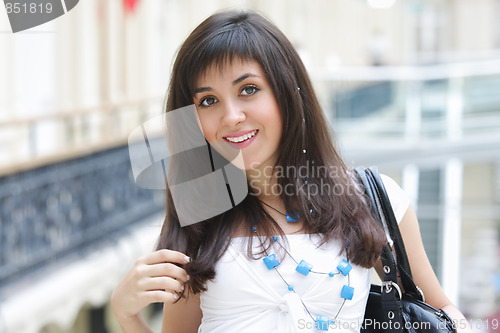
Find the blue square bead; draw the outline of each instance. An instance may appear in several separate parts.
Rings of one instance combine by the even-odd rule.
[[[297,271],[302,274],[304,275],[308,275],[313,266],[309,263],[304,260],[303,260],[297,265],[296,270]]]
[[[328,331],[330,322],[327,316],[317,316],[316,319],[315,327],[317,330]]]
[[[298,222],[300,219],[300,215],[298,211],[296,210],[291,210],[286,212],[286,221],[289,222]]]
[[[341,292],[341,297],[345,299],[350,300],[353,298],[354,290],[354,288],[346,285],[344,285]]]
[[[345,276],[347,276],[350,271],[352,270],[352,267],[344,258],[339,264],[337,267],[338,270]]]
[[[264,258],[263,259],[268,269],[272,269],[280,264],[279,260],[276,258],[275,254],[272,254]]]

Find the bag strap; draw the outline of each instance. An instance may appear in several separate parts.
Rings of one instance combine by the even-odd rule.
[[[413,280],[410,266],[403,240],[394,212],[382,180],[377,170],[373,167],[371,168],[367,168],[366,170],[370,175],[371,180],[374,182],[374,189],[376,190],[384,218],[383,222],[385,222],[388,228],[390,237],[394,243],[393,244],[396,254],[398,269],[411,280]]]
[[[382,250],[381,259],[384,272],[384,276],[380,290],[381,300],[381,308],[386,313],[389,320],[399,323],[403,322],[401,301],[402,295],[398,283],[396,262],[393,251],[390,246],[385,246]],[[364,169],[358,168],[354,170],[358,175],[365,189],[365,194],[369,200],[368,204],[372,211],[374,217],[382,227],[385,227],[380,213],[382,211],[378,208],[376,192],[373,187],[373,183],[369,181]],[[385,330],[389,333],[399,333],[403,330],[392,327],[393,329]]]
[[[413,280],[411,271],[404,244],[395,215],[384,185],[376,167],[364,168],[356,168],[355,170],[360,177],[365,187],[365,192],[370,199],[372,211],[378,222],[388,233],[390,238],[393,242],[394,248],[396,255],[396,265],[405,293],[423,301],[424,299],[422,292],[415,284]],[[394,259],[394,254],[389,245],[385,247],[382,256],[382,262],[383,266],[387,266],[387,260],[384,264],[384,257],[388,256],[390,251],[390,256]],[[384,280],[389,280],[397,282],[392,275],[388,275],[384,268]],[[392,271],[394,267],[389,266],[389,269]]]
[[[370,201],[369,206],[371,207],[372,213],[375,218],[385,231],[386,230],[385,225],[383,221],[380,209],[378,208],[377,197],[376,191],[374,190],[373,185],[364,169],[362,168],[356,168],[355,170],[360,178],[364,186],[366,195]],[[392,281],[396,283],[398,282],[396,262],[394,255],[391,248],[388,246],[384,246],[382,253],[381,258],[383,266],[387,266],[389,268],[384,270],[384,281]]]

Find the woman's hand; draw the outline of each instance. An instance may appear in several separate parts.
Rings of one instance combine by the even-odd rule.
[[[172,303],[176,301],[179,293],[184,290],[184,285],[189,278],[185,270],[175,264],[187,264],[191,259],[181,252],[169,250],[159,250],[142,257],[137,260],[120,282],[113,292],[111,298],[111,306],[113,311],[124,331],[132,330],[132,325],[137,333],[137,325],[141,326],[146,324],[140,319],[139,313],[143,308],[154,302]]]

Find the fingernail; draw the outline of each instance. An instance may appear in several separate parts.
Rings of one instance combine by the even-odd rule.
[[[192,259],[188,256],[185,256],[184,259],[186,263],[189,263],[191,260]]]
[[[182,284],[181,288],[181,291],[184,291],[184,286]]]
[[[190,276],[188,274],[187,276],[187,281],[191,280],[190,279]]]
[[[174,293],[173,296],[173,297],[176,301],[179,297],[178,294]]]

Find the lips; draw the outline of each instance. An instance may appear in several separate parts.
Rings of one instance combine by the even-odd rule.
[[[254,140],[257,136],[260,130],[256,129],[255,130],[247,131],[243,131],[239,132],[223,137],[224,141],[225,141],[231,146],[236,149],[242,149],[248,147]]]
[[[256,128],[255,130],[247,132],[242,134],[241,132],[234,135],[223,137],[226,141],[233,143],[241,143],[246,141],[254,137],[258,132],[258,131]]]

